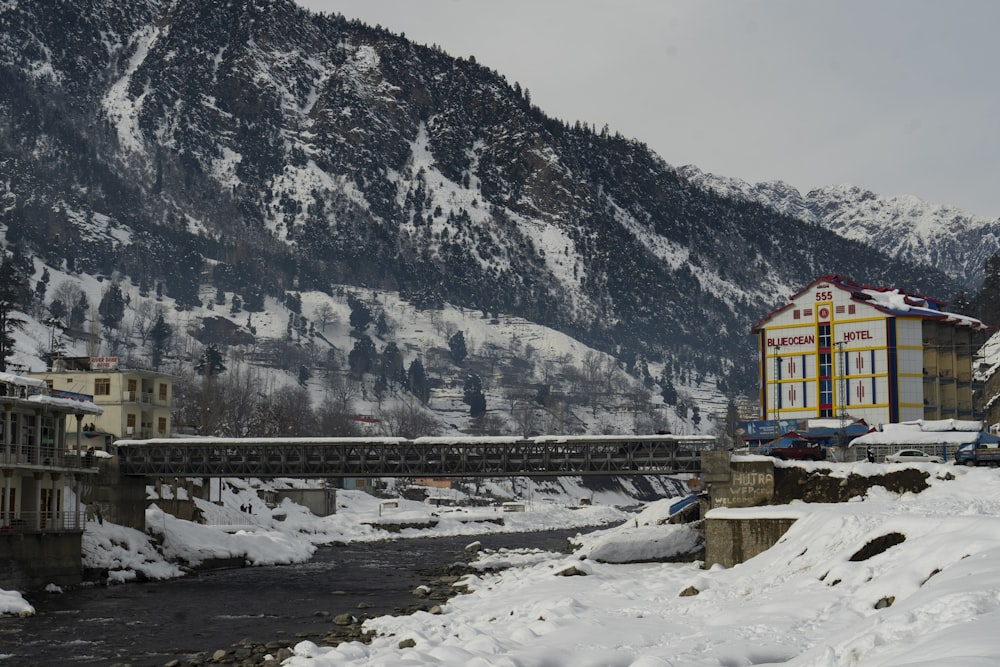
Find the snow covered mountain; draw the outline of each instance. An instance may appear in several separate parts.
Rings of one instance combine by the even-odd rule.
[[[778,181],[751,184],[736,178],[704,173],[694,166],[684,166],[679,171],[692,181],[725,197],[757,202],[782,214],[821,226],[849,239],[870,245],[894,257],[931,265],[959,282],[973,293],[982,283],[986,261],[1000,250],[1000,218],[990,219],[972,215],[950,206],[931,204],[911,195],[888,197],[851,185],[832,185],[802,193],[786,183]]]
[[[347,292],[390,294],[402,313],[457,309],[488,321],[522,321],[556,331],[610,357],[647,390],[673,397],[670,384],[708,385],[719,395],[753,394],[757,383],[750,324],[816,275],[839,273],[865,283],[890,285],[949,300],[962,284],[919,260],[896,259],[782,210],[706,186],[634,140],[546,116],[522,89],[486,67],[337,15],[314,15],[288,0],[237,0],[231,3],[83,0],[70,3],[0,3],[0,233],[12,261],[28,282],[20,301],[35,323],[53,316],[79,340],[87,339],[87,322],[101,321],[87,343],[103,353],[131,351],[136,364],[148,353],[145,338],[116,317],[94,316],[80,302],[53,304],[61,280],[95,286],[90,306],[117,284],[136,314],[144,303],[170,306],[165,315],[177,329],[194,335],[178,361],[190,366],[207,340],[268,363],[287,364],[259,322],[280,321],[278,339],[315,336],[319,303],[345,308]],[[400,349],[406,365],[426,351]],[[306,357],[304,375],[321,371],[316,360]],[[241,334],[218,339],[219,326]],[[338,341],[343,368],[349,351]]]

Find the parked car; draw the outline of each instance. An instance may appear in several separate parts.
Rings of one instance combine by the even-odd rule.
[[[820,445],[804,440],[796,440],[784,447],[772,447],[768,452],[769,455],[776,458],[786,460],[805,460],[822,461],[826,459],[826,450]]]
[[[905,449],[885,456],[885,462],[889,463],[912,462],[943,463],[942,457],[934,455],[927,454],[921,451],[913,449]]]

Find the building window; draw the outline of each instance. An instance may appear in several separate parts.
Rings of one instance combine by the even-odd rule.
[[[94,383],[94,396],[106,396],[110,395],[111,382],[109,378],[95,378]]]
[[[168,392],[166,383],[159,383],[159,400],[166,401]]]
[[[136,430],[136,414],[126,414],[126,434],[130,435],[135,434]]]
[[[158,419],[157,430],[158,434],[165,435],[167,430],[167,419],[164,417],[159,417]]]
[[[820,406],[831,406],[833,397],[833,384],[831,379],[822,379],[820,382]],[[824,416],[831,416],[829,415],[821,415]]]
[[[793,311],[793,319],[797,320],[801,318],[801,311],[797,309],[796,309],[794,310]]]
[[[829,378],[832,374],[832,358],[829,352],[819,354],[819,376]]]
[[[818,328],[818,347],[821,348],[831,348],[831,328],[829,324],[820,324]]]

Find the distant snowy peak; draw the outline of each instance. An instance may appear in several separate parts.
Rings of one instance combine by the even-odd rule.
[[[725,197],[757,202],[782,214],[824,227],[843,237],[870,245],[894,257],[934,266],[972,289],[977,289],[987,258],[1000,251],[1000,218],[988,218],[972,215],[952,206],[932,204],[911,195],[886,197],[853,185],[832,185],[812,190],[804,195],[787,183],[774,181],[752,184],[737,178],[708,174],[691,165],[678,168],[680,174],[699,186]]]

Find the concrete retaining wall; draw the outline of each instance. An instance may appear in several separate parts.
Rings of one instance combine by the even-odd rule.
[[[81,557],[82,533],[64,533],[13,534],[0,536],[0,588],[7,590],[29,591],[41,589],[50,583],[64,587],[75,586],[82,582],[83,571]]]
[[[297,504],[305,506],[315,515],[321,517],[336,514],[336,488],[320,488],[318,489],[283,489],[275,491],[277,503],[286,498]]]
[[[773,504],[775,492],[775,471],[773,461],[757,459],[732,462],[729,451],[715,451],[702,454],[702,480],[708,490],[702,501],[702,516],[706,516],[711,509],[753,507]],[[718,563],[728,568],[753,557],[773,546],[796,520],[780,518],[717,519],[706,518],[705,523],[705,568]]]
[[[717,564],[730,567],[747,560],[765,551],[774,545],[794,523],[795,519],[776,518],[766,519],[761,518],[749,519],[710,519],[705,520],[705,553],[704,566],[707,568]]]

